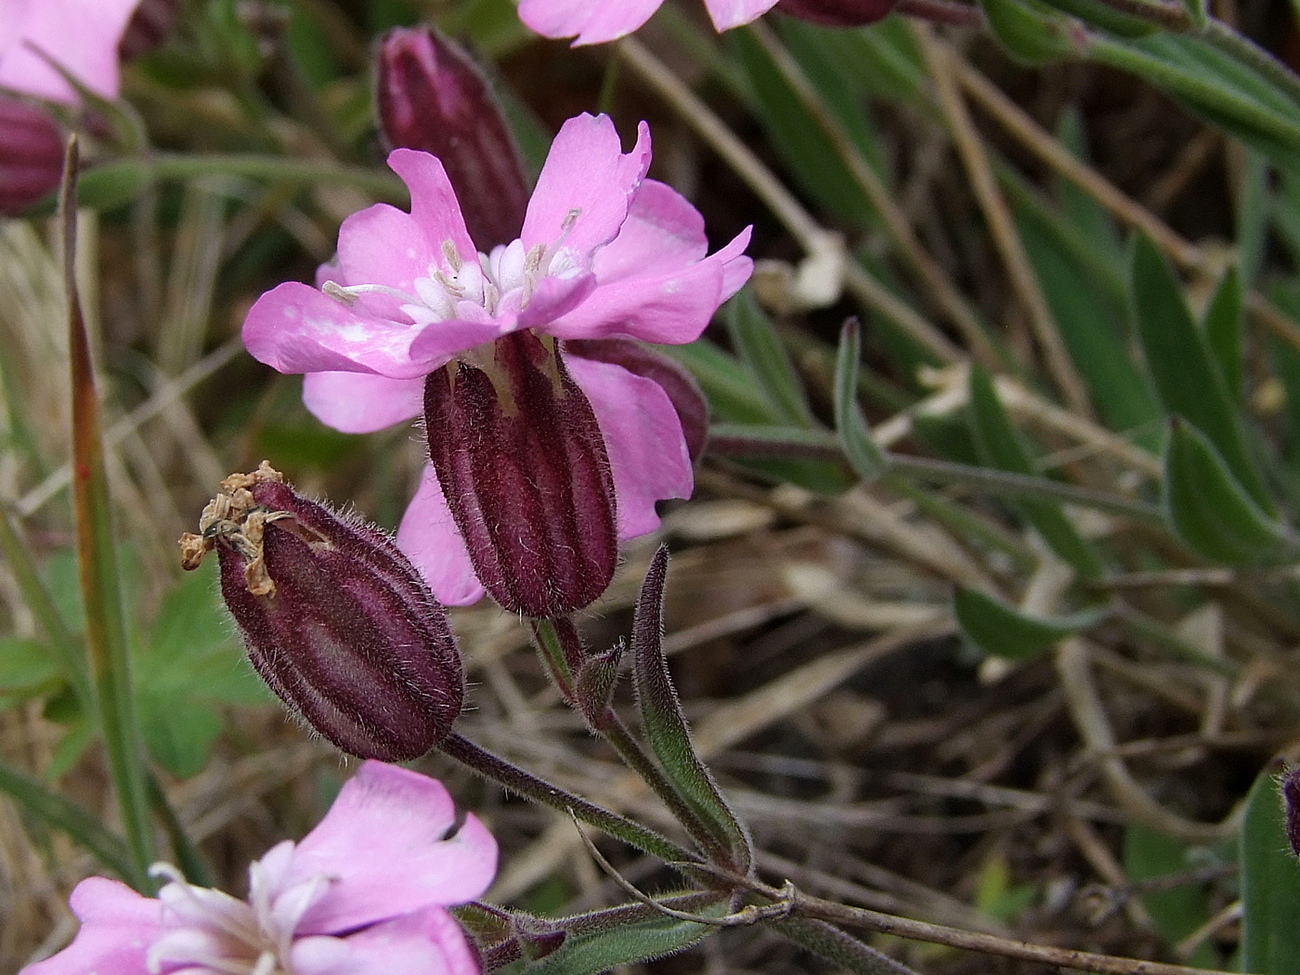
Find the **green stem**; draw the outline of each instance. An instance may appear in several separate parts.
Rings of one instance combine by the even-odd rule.
[[[154,153],[146,156],[113,161],[94,167],[95,179],[111,179],[119,175],[183,181],[211,175],[237,176],[272,183],[288,183],[309,186],[320,184],[351,186],[377,199],[400,204],[407,200],[408,194],[399,179],[385,171],[322,160],[304,160],[257,154],[186,154]]]
[[[1161,526],[1165,524],[1161,511],[1156,506],[1035,476],[1019,474],[949,461],[885,452],[886,476],[962,485],[998,495],[1063,502]],[[724,424],[710,430],[709,450],[722,455],[760,457],[802,457],[842,460],[844,456],[833,434],[825,431],[733,424]]]
[[[130,883],[143,893],[151,888],[148,868],[153,861],[154,844],[140,734],[134,710],[133,690],[106,472],[99,400],[96,388],[89,341],[76,284],[76,208],[75,175],[79,168],[76,140],[69,143],[60,198],[65,287],[67,294],[72,406],[73,494],[88,669],[110,776],[112,780],[131,857]]]
[[[1089,40],[1088,55],[1091,60],[1140,76],[1174,94],[1191,99],[1248,125],[1286,145],[1300,145],[1300,124],[1260,105],[1223,86],[1215,84],[1204,76],[1183,68],[1118,40],[1098,35]]]
[[[155,812],[168,836],[176,862],[186,879],[197,886],[212,887],[214,882],[211,872],[198,849],[191,840],[188,833],[158,780],[156,775],[150,774],[147,783],[149,798]]]
[[[1044,498],[1164,526],[1164,517],[1157,506],[1047,479],[947,461],[894,454],[888,454],[890,473],[913,478],[967,486],[1002,495],[1026,498]]]
[[[586,719],[591,730],[607,742],[618,754],[625,764],[641,778],[660,799],[712,863],[725,862],[726,847],[720,844],[682,795],[636,739],[608,702],[579,702],[571,689],[559,686],[566,702]],[[535,631],[555,647],[546,651],[548,658],[556,653],[575,671],[588,654],[571,619],[535,621]]]
[[[453,733],[441,741],[437,747],[449,757],[459,762],[477,774],[535,802],[563,812],[570,812],[580,820],[668,863],[700,863],[699,858],[660,834],[636,822],[598,806],[585,799],[551,784],[491,753],[457,733]]]
[[[1295,104],[1300,105],[1300,78],[1283,63],[1253,41],[1237,32],[1217,19],[1210,19],[1205,28],[1199,35],[1207,42],[1241,63],[1246,65],[1287,95]]]

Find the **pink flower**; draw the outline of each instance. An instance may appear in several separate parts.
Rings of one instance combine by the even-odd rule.
[[[749,230],[709,256],[701,215],[667,185],[644,178],[651,158],[648,128],[642,123],[633,151],[623,154],[611,119],[584,115],[566,121],[552,147],[526,211],[520,238],[482,255],[471,242],[453,189],[439,160],[427,153],[397,148],[388,163],[407,182],[413,200],[410,214],[381,203],[349,217],[340,230],[337,262],[320,267],[315,288],[299,283],[284,283],[261,297],[247,316],[242,337],[252,355],[283,373],[305,373],[304,400],[318,419],[345,432],[367,432],[412,419],[423,411],[425,378],[457,358],[474,364],[492,362],[491,343],[516,331],[529,330],[561,340],[618,338],[677,344],[697,339],[718,307],[746,282],[753,264],[743,253]],[[627,540],[657,528],[656,500],[689,496],[694,481],[680,419],[664,387],[615,363],[565,354],[566,369],[590,402],[606,446],[617,502],[618,535]],[[484,594],[431,467],[398,530],[398,543],[425,575],[438,598],[447,603],[468,604]]]
[[[118,44],[140,0],[0,0],[0,87],[41,98],[73,105],[78,101],[75,90],[48,61],[52,60],[88,89],[105,98],[117,97],[119,85]]]
[[[327,815],[300,843],[282,842],[250,866],[250,894],[245,902],[215,889],[192,887],[170,866],[157,869],[170,880],[155,899],[145,897],[116,881],[94,876],[77,885],[69,903],[83,925],[73,943],[53,957],[27,967],[19,975],[239,975],[287,971],[300,975],[388,975],[404,971],[437,975],[478,975],[478,962],[458,924],[443,908],[481,896],[495,873],[497,844],[472,814],[455,830],[456,812],[446,791],[438,781],[399,767],[368,760],[344,786]]]
[[[554,38],[576,37],[575,45],[601,43],[617,39],[635,31],[645,23],[659,7],[664,0],[520,0],[518,11],[521,20],[531,29],[544,36]],[[704,0],[716,30],[723,31],[751,22],[773,7],[778,0]]]

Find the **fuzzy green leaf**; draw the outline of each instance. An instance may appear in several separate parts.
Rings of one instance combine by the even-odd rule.
[[[753,864],[753,849],[749,835],[727,803],[695,749],[669,670],[662,644],[663,624],[663,598],[667,569],[667,549],[661,546],[653,559],[636,609],[632,647],[632,665],[637,704],[648,742],[665,775],[685,802],[699,817],[714,841],[706,845],[720,847],[727,862],[718,864],[741,874],[747,874]]]
[[[1300,863],[1290,851],[1276,777],[1266,770],[1256,780],[1248,796],[1242,824],[1239,851],[1240,884],[1243,908],[1242,927],[1242,970],[1259,975],[1300,975],[1300,925],[1295,922],[1300,909]]]
[[[622,924],[617,927],[583,936],[570,935],[558,949],[537,961],[509,968],[510,975],[593,975],[619,966],[652,960],[676,953],[694,945],[719,929],[711,925],[664,916],[648,920]],[[706,909],[695,912],[708,916],[724,916],[727,912],[727,904],[719,904],[712,910]]]

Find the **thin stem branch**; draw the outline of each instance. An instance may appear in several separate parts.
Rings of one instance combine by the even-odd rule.
[[[583,798],[551,784],[508,762],[458,734],[453,732],[438,744],[439,750],[477,774],[535,802],[566,813],[570,812],[582,821],[669,863],[699,863],[699,858],[662,835],[636,822],[598,806]]]
[[[919,921],[846,905],[795,892],[792,905],[792,916],[818,919],[842,926],[1004,957],[1036,962],[1064,969],[1072,969],[1105,975],[1230,975],[1225,972],[1100,954],[1033,943]],[[768,888],[764,893],[775,900],[790,894],[775,888]]]
[[[728,849],[722,845],[628,728],[619,715],[608,702],[580,701],[574,699],[572,689],[559,688],[567,703],[584,717],[592,731],[606,741],[618,754],[625,764],[645,782],[687,832],[711,862],[724,864],[728,863]],[[538,621],[536,625],[539,632],[548,632],[557,640],[563,657],[575,673],[588,651],[570,619]]]

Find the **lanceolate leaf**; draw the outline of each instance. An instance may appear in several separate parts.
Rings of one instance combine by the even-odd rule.
[[[667,571],[667,549],[661,546],[652,561],[636,610],[633,638],[633,671],[637,702],[648,741],[665,774],[682,797],[713,834],[714,846],[720,845],[731,862],[718,864],[741,874],[747,874],[753,864],[753,851],[749,835],[730,808],[695,750],[669,671],[662,645],[662,603]]]
[[[1213,561],[1234,565],[1269,563],[1296,551],[1296,540],[1292,533],[1260,508],[1237,480],[1218,451],[1205,435],[1191,424],[1175,420],[1171,427],[1164,459],[1165,504],[1170,522],[1186,544],[1200,555]]]
[[[1103,620],[1107,615],[1104,609],[1089,609],[1065,617],[1049,618],[1031,616],[981,591],[959,587],[954,594],[954,610],[963,634],[987,654],[1014,660],[1028,659],[1049,648],[1063,638],[1090,628]]]
[[[1212,357],[1205,335],[1194,322],[1174,273],[1151,241],[1140,235],[1135,242],[1132,263],[1133,311],[1146,363],[1166,413],[1184,417],[1210,440],[1236,479],[1262,509],[1271,508],[1259,472],[1245,445],[1245,437],[1238,411],[1230,398],[1224,376]]]
[[[885,472],[888,462],[884,454],[872,437],[858,401],[858,379],[860,348],[860,331],[856,321],[850,320],[843,326],[836,362],[834,397],[836,427],[845,453],[856,473],[866,481],[875,480]]]
[[[1212,360],[1222,378],[1231,403],[1240,403],[1243,387],[1243,352],[1244,298],[1240,275],[1235,267],[1230,267],[1219,283],[1204,315],[1203,327]]]
[[[138,890],[148,889],[148,869],[153,860],[152,832],[139,730],[134,711],[130,665],[104,459],[99,406],[89,342],[77,292],[75,270],[76,209],[74,176],[65,175],[60,207],[63,219],[64,279],[68,297],[73,429],[73,495],[77,532],[77,546],[86,629],[85,638],[90,674],[108,763],[130,849],[133,868],[129,879]],[[78,168],[76,146],[72,143],[65,166],[66,173],[75,174]]]
[[[0,791],[8,795],[13,801],[46,824],[64,831],[108,868],[124,878],[130,878],[134,873],[131,857],[123,840],[106,829],[97,815],[70,799],[50,790],[40,782],[0,762]]]
[[[1290,853],[1276,778],[1267,770],[1256,779],[1248,797],[1242,825],[1239,853],[1240,883],[1243,909],[1242,970],[1258,975],[1300,975],[1300,924],[1296,924],[1297,906],[1300,902],[1300,862]]]
[[[1014,59],[1028,65],[1039,65],[1062,59],[1073,53],[1072,46],[1066,36],[1065,19],[1050,13],[1044,13],[1019,0],[981,0],[980,5],[993,33]]]
[[[626,924],[585,936],[570,935],[557,950],[536,961],[511,971],[519,975],[594,975],[622,965],[638,963],[673,954],[692,946],[719,929],[707,924],[664,916],[659,918]],[[727,905],[720,904],[714,910],[699,912],[721,916],[727,912]]]
[[[989,374],[980,367],[972,367],[970,379],[971,417],[977,444],[984,462],[997,469],[1019,474],[1035,474],[1033,460],[1004,411]],[[1041,500],[1021,499],[1016,506],[1041,535],[1053,551],[1084,577],[1093,577],[1101,573],[1100,559],[1056,503]]]
[[[799,377],[776,332],[775,325],[759,306],[749,290],[744,290],[729,304],[725,318],[734,344],[753,373],[759,387],[783,422],[804,426],[812,425],[813,420]]]

